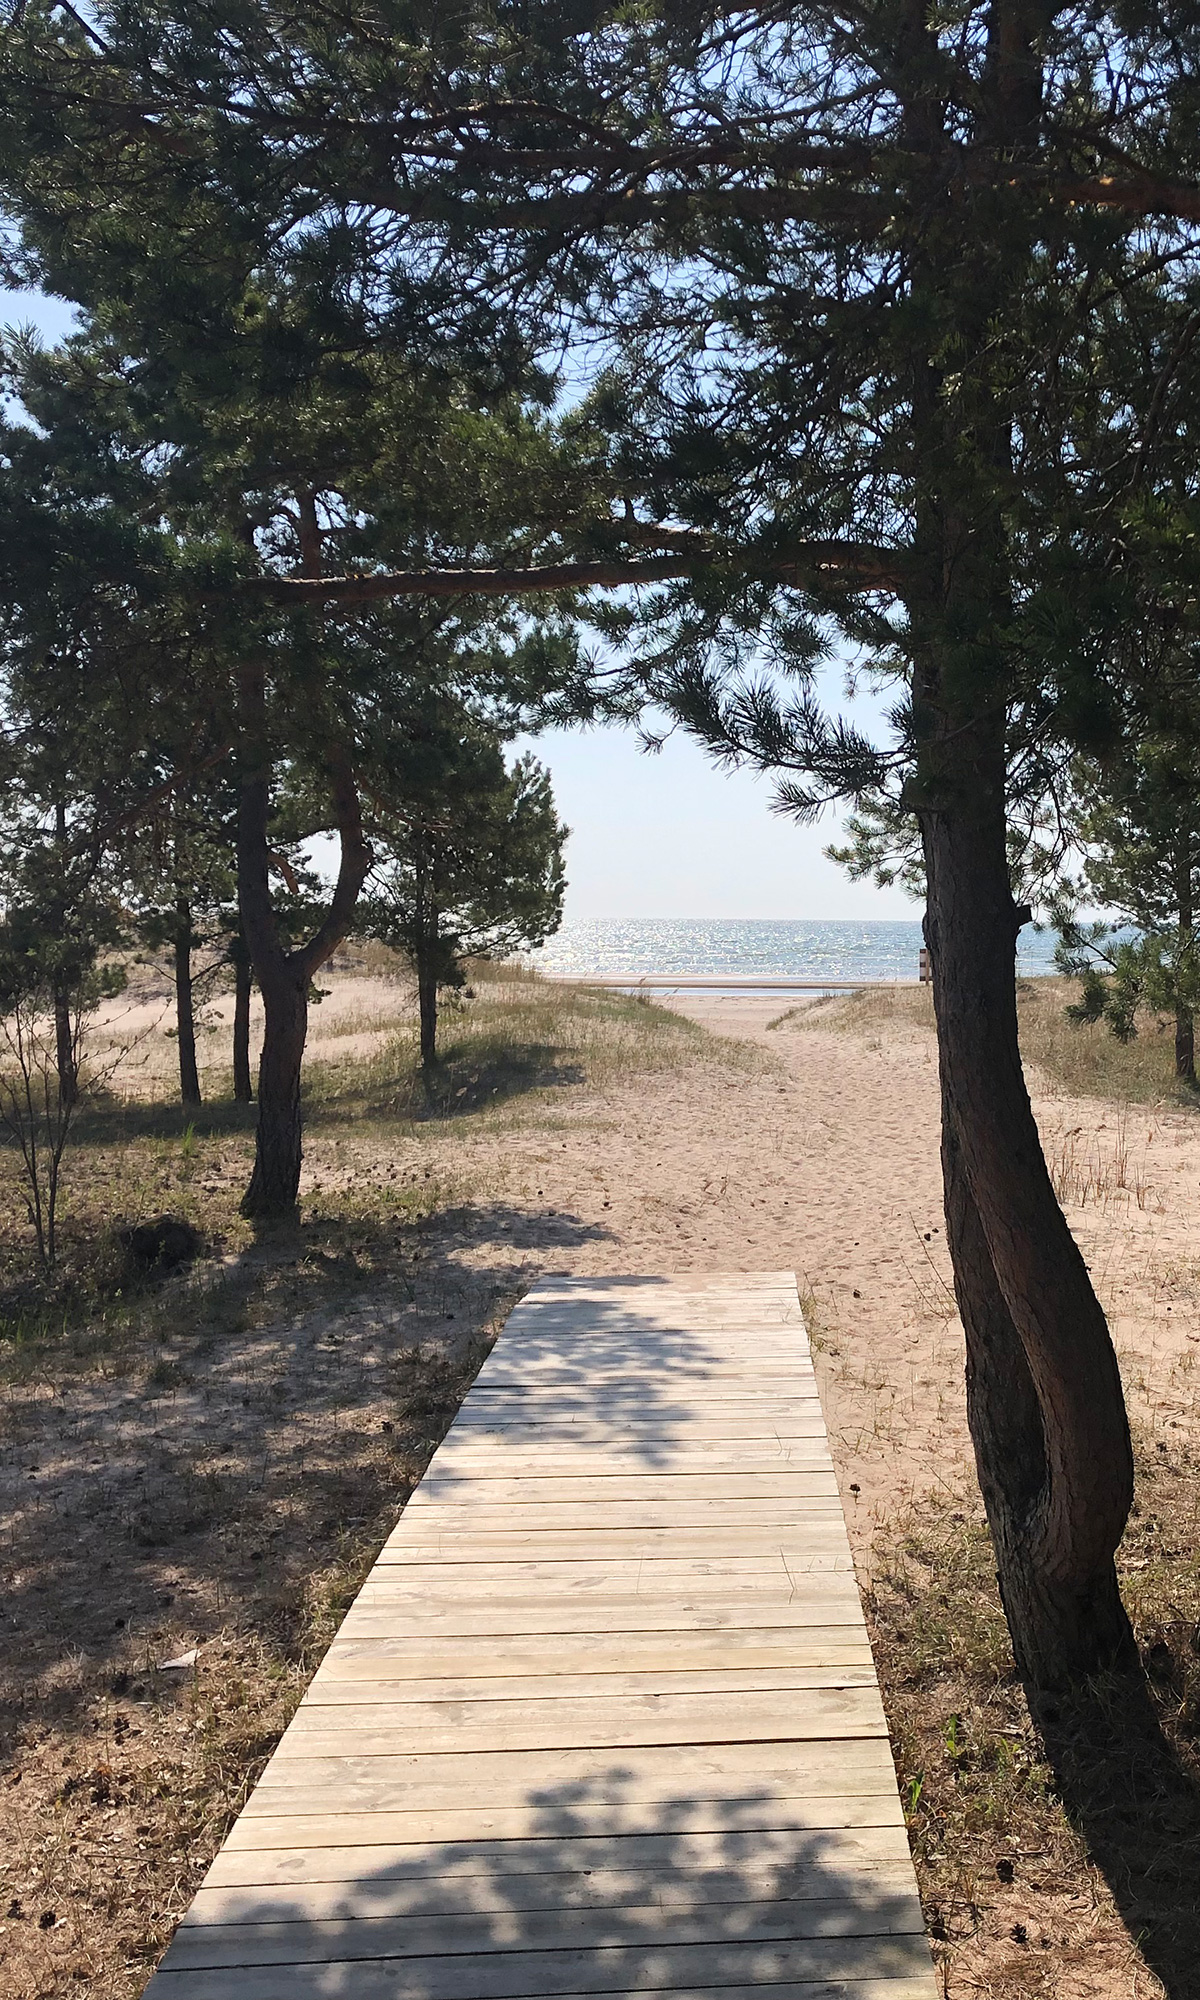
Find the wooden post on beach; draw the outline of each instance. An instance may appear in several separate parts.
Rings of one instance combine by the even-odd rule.
[[[930,983],[932,978],[930,956],[929,949],[923,946],[919,950],[919,983]]]

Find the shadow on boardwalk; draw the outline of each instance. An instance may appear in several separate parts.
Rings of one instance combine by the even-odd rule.
[[[619,1762],[553,1788],[522,1784],[522,1758],[512,1756],[512,1780],[469,1811],[454,1812],[433,1773],[443,1759],[420,1760],[429,1776],[398,1788],[393,1809],[358,1813],[349,1847],[346,1820],[316,1815],[298,1794],[293,1817],[273,1789],[265,1807],[286,1817],[245,1817],[177,1935],[149,1992],[152,2000],[218,2000],[234,1976],[245,2000],[286,1992],[293,2000],[402,1994],[409,2000],[514,2000],[527,1995],[660,1992],[746,1994],[760,1986],[856,1994],[858,1981],[886,1980],[889,2000],[934,2000],[932,1969],[894,1797],[837,1798],[822,1825],[821,1796],[787,1797],[786,1780],[705,1800],[703,1776],[686,1797]],[[458,1838],[437,1839],[439,1823]]]

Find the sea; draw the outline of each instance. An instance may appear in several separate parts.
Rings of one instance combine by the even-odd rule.
[[[702,976],[719,979],[786,978],[817,982],[916,980],[922,936],[920,921],[704,919],[606,919],[569,920],[532,959],[544,971],[558,976],[628,978],[631,982],[648,975]],[[1026,927],[1018,940],[1017,971],[1025,977],[1052,973],[1055,934]]]

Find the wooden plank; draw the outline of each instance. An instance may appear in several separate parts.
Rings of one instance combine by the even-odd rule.
[[[538,1499],[533,1480],[672,1479],[678,1476],[708,1479],[712,1492],[720,1494],[725,1479],[750,1478],[762,1473],[827,1482],[835,1478],[827,1443],[815,1439],[781,1447],[778,1440],[746,1441],[745,1455],[709,1457],[696,1449],[648,1456],[640,1451],[614,1450],[604,1453],[555,1445],[540,1461],[525,1443],[506,1446],[502,1440],[489,1439],[473,1445],[457,1444],[440,1473],[452,1490],[445,1497],[461,1502],[465,1483],[474,1478],[530,1481],[530,1505]]]
[[[405,1704],[436,1701],[495,1700],[544,1701],[600,1695],[616,1698],[649,1694],[654,1696],[704,1694],[728,1699],[746,1692],[792,1693],[830,1687],[875,1687],[872,1665],[868,1658],[855,1665],[751,1668],[743,1672],[670,1670],[576,1673],[506,1674],[501,1664],[486,1676],[413,1680],[388,1678],[385,1661],[371,1661],[372,1674],[347,1680],[323,1664],[303,1697],[301,1710],[357,1702],[386,1702],[392,1710]]]
[[[545,1499],[541,1504],[500,1501],[481,1495],[478,1507],[444,1503],[433,1513],[427,1508],[407,1508],[385,1548],[435,1535],[440,1545],[457,1538],[481,1538],[540,1530],[547,1535],[582,1531],[594,1535],[632,1530],[776,1528],[828,1521],[843,1526],[842,1508],[836,1496],[788,1497],[781,1507],[780,1495],[761,1500],[702,1498],[615,1501],[607,1498],[602,1519],[598,1515],[594,1490],[590,1501]]]
[[[761,1560],[764,1566],[803,1564],[810,1554],[835,1551],[849,1563],[849,1545],[842,1519],[826,1515],[785,1525],[757,1522],[722,1526],[712,1523],[633,1526],[614,1526],[594,1520],[591,1526],[570,1525],[565,1528],[498,1526],[472,1534],[464,1530],[434,1533],[414,1522],[389,1540],[378,1558],[381,1573],[436,1563],[446,1572],[455,1566],[506,1563],[518,1558],[539,1562],[618,1563],[696,1558],[711,1562]]]
[[[604,1413],[627,1406],[643,1409],[648,1401],[642,1372],[630,1368],[617,1371],[598,1369],[569,1378],[536,1374],[477,1378],[471,1393],[474,1413],[513,1406],[583,1408]],[[670,1379],[651,1400],[652,1408],[670,1413],[749,1404],[765,1409],[820,1403],[813,1373],[794,1371],[775,1376],[748,1368],[744,1376],[716,1370],[689,1370]],[[643,1370],[648,1357],[641,1357]]]
[[[370,1811],[316,1812],[300,1792],[285,1792],[276,1811],[241,1815],[227,1837],[221,1854],[275,1849],[285,1844],[322,1849],[346,1845],[368,1848],[403,1843],[435,1843],[446,1854],[488,1843],[566,1844],[580,1838],[609,1840],[633,1835],[710,1835],[728,1844],[744,1838],[756,1841],[789,1833],[887,1827],[905,1831],[893,1775],[888,1772],[885,1785],[853,1796],[806,1793],[799,1797],[755,1792],[740,1800],[676,1797],[638,1802],[589,1801],[585,1826],[561,1827],[554,1823],[562,1816],[527,1798],[514,1805],[470,1804],[441,1808],[393,1806]]]
[[[861,1736],[842,1740],[690,1745],[686,1749],[686,1774],[679,1745],[654,1745],[613,1751],[579,1748],[527,1751],[481,1751],[309,1757],[275,1755],[243,1811],[249,1814],[281,1812],[288,1794],[300,1792],[307,1807],[318,1797],[325,1811],[368,1812],[405,1807],[424,1810],[451,1809],[472,1801],[482,1805],[515,1804],[537,1792],[548,1817],[562,1832],[585,1830],[577,1816],[593,1803],[639,1805],[684,1794],[689,1799],[722,1800],[733,1815],[749,1791],[793,1793],[798,1789],[828,1798],[877,1793],[896,1778],[885,1738]]]
[[[301,1822],[308,1837],[297,1845],[248,1849],[226,1846],[211,1867],[201,1895],[248,1886],[280,1884],[379,1885],[472,1879],[487,1889],[524,1876],[542,1877],[569,1874],[651,1876],[661,1884],[698,1877],[752,1879],[770,1873],[776,1880],[807,1881],[810,1868],[887,1870],[909,1866],[909,1849],[906,1831],[897,1817],[895,1823],[812,1829],[626,1834],[558,1839],[484,1838],[327,1846],[320,1838],[321,1822]]]
[[[552,1444],[564,1436],[570,1441],[615,1442],[644,1440],[656,1448],[670,1450],[673,1427],[686,1430],[688,1444],[701,1440],[824,1439],[825,1431],[819,1403],[793,1399],[783,1408],[776,1404],[698,1399],[695,1406],[656,1411],[637,1399],[631,1398],[610,1406],[518,1399],[498,1408],[463,1409],[447,1433],[452,1438],[480,1435],[532,1436]]]
[[[595,1475],[527,1473],[520,1477],[505,1473],[431,1471],[407,1501],[402,1521],[435,1506],[447,1519],[462,1511],[483,1513],[491,1506],[540,1508],[548,1504],[593,1503],[601,1496],[608,1507],[634,1504],[640,1508],[685,1501],[706,1503],[715,1508],[737,1505],[825,1500],[840,1509],[838,1489],[832,1470],[775,1469],[759,1462],[754,1469],[712,1474],[669,1471],[606,1472],[602,1495],[595,1492]]]
[[[740,1593],[737,1602],[719,1596],[593,1597],[592,1601],[567,1602],[515,1597],[504,1602],[468,1601],[449,1603],[394,1590],[368,1601],[364,1589],[339,1629],[346,1639],[390,1638],[399,1626],[418,1624],[423,1633],[445,1643],[450,1637],[590,1634],[602,1643],[606,1635],[621,1632],[664,1634],[721,1633],[747,1626],[796,1630],[841,1624],[862,1631],[861,1605],[853,1579],[825,1575],[811,1580],[811,1590],[802,1577],[785,1598]]]
[[[361,1592],[153,1978],[148,2000],[561,2000],[658,1994],[693,2000],[789,2000],[933,2000],[934,1990],[887,1735],[794,1282],[778,1272],[751,1279],[547,1280],[518,1307]]]
[[[433,1603],[477,1599],[492,1602],[514,1596],[542,1601],[552,1592],[557,1601],[598,1594],[618,1599],[643,1595],[714,1595],[726,1601],[756,1595],[791,1597],[805,1581],[822,1580],[822,1588],[831,1587],[840,1575],[854,1591],[850,1558],[834,1545],[827,1550],[795,1548],[780,1553],[683,1558],[614,1554],[604,1557],[561,1557],[544,1560],[516,1555],[508,1562],[492,1559],[456,1563],[434,1560],[409,1564],[394,1559],[379,1563],[361,1592],[359,1602],[365,1606],[401,1596]]]
[[[743,1691],[733,1703],[726,1694],[606,1694],[587,1697],[560,1696],[550,1706],[544,1699],[450,1700],[406,1704],[399,1716],[388,1702],[343,1704],[332,1717],[323,1707],[301,1708],[278,1746],[277,1758],[348,1754],[356,1757],[402,1755],[419,1743],[422,1751],[573,1748],[614,1749],[652,1744],[727,1743],[769,1738],[777,1742],[887,1735],[887,1727],[876,1688],[807,1689],[800,1698],[775,1691]]]
[[[407,1681],[431,1683],[459,1676],[466,1687],[475,1679],[510,1675],[578,1677],[654,1673],[669,1686],[682,1671],[736,1673],[760,1670],[777,1675],[791,1671],[834,1672],[851,1665],[873,1671],[869,1646],[858,1622],[838,1625],[653,1632],[453,1635],[437,1651],[430,1636],[341,1637],[333,1642],[319,1672],[323,1684],[386,1678],[395,1686]]]
[[[792,1899],[773,1897],[758,1904],[699,1901],[697,1907],[660,1903],[612,1908],[571,1905],[556,1909],[467,1909],[456,1914],[453,1940],[458,1953],[509,1956],[515,1952],[668,1950],[672,1947],[770,1942],[796,1943],[813,1939],[876,1939],[923,1934],[923,1920],[914,1890],[896,1895],[869,1879],[862,1882],[860,1896]],[[252,1922],[181,1925],[163,1963],[168,1971],[345,1961],[348,1952],[366,1961],[440,1957],[446,1948],[445,1918],[407,1914],[401,1917],[356,1917],[349,1922],[291,1917]]]
[[[433,2000],[541,2000],[587,1994],[695,1993],[697,2000],[727,2000],[731,1991],[762,2000],[762,1987],[793,1989],[800,2000],[866,2000],[846,1984],[853,1980],[869,1981],[869,2000],[934,2000],[935,1990],[925,1938],[908,1933],[897,1937],[735,1941],[674,1946],[637,1945],[584,1949],[514,1950],[483,1956],[442,1952],[416,1960],[373,1959],[286,1963],[283,1977],[269,1966],[236,1967],[236,2000]],[[159,1974],[163,1996],[186,1992],[189,2000],[230,2000],[235,1987],[226,1968],[174,1971],[166,1967]]]
[[[238,1887],[209,1885],[199,1890],[183,1922],[186,1926],[256,1924],[273,1920],[324,1923],[385,1919],[578,1910],[698,1909],[704,1906],[764,1904],[779,1896],[791,1901],[832,1902],[842,1886],[837,1868],[820,1861],[777,1869],[752,1863],[685,1872],[666,1859],[661,1867],[585,1866],[498,1874],[493,1870],[465,1874],[451,1869],[433,1875],[405,1870],[380,1876],[359,1849],[342,1851],[359,1859],[349,1878],[313,1882],[261,1880]],[[912,1865],[906,1848],[903,1856],[879,1864],[856,1856],[847,1877],[849,1901],[912,1898]]]

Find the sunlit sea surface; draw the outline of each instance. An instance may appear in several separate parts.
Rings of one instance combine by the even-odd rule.
[[[569,921],[533,959],[546,972],[570,976],[638,977],[655,974],[739,978],[787,978],[816,981],[915,980],[922,937],[920,922],[844,921],[596,919]],[[1025,928],[1019,937],[1018,970],[1028,976],[1053,971],[1054,935]]]

